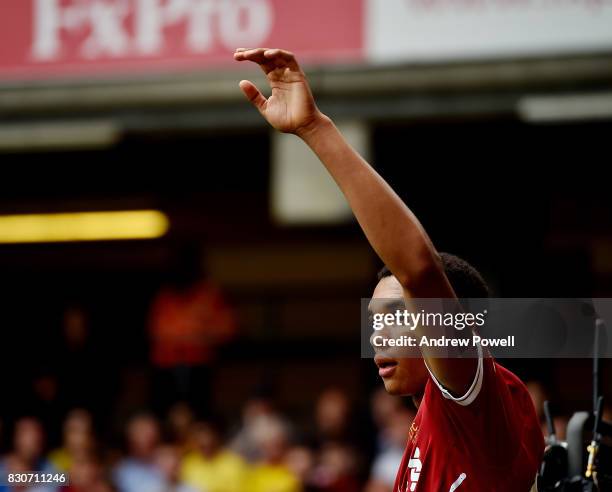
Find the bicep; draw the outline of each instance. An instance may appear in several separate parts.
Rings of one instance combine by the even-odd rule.
[[[420,345],[421,352],[429,370],[438,382],[451,394],[456,397],[464,396],[474,381],[477,374],[479,360],[477,349],[471,345],[472,330],[468,329],[459,330],[452,326],[421,326],[416,328],[418,337],[438,338],[443,336],[447,338],[468,338],[468,346],[460,352],[456,350],[451,351],[447,356],[441,358],[439,349]],[[416,313],[423,310],[427,313],[433,311],[440,314],[459,313],[463,311],[460,303],[441,266],[436,265],[417,281],[403,287],[404,296],[407,306],[412,306]]]

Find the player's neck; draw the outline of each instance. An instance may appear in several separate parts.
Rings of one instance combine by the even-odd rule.
[[[413,395],[412,398],[414,404],[417,409],[418,409],[421,403],[423,396],[423,394],[419,394],[417,395]]]

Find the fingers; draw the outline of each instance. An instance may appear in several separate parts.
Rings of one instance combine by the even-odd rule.
[[[261,64],[269,61],[264,57],[264,53],[268,48],[257,48],[253,49],[239,48],[234,52],[234,59],[238,61],[250,61]]]
[[[260,112],[264,111],[267,100],[255,85],[251,82],[246,80],[242,80],[239,85],[242,91],[247,98]]]
[[[295,57],[293,53],[286,50],[278,49],[266,49],[264,52],[264,56],[269,59],[273,59],[278,58],[282,59],[288,62],[295,61]]]
[[[264,53],[267,48],[248,49],[242,48],[234,52],[234,59],[237,61],[250,61],[258,64],[262,70],[266,75],[276,68],[273,63],[264,57]]]
[[[237,61],[251,61],[259,64],[266,72],[275,68],[287,66],[294,70],[299,70],[299,67],[295,58],[294,54],[288,51],[280,49],[258,48],[252,49],[242,48],[238,48],[234,54],[234,59]]]

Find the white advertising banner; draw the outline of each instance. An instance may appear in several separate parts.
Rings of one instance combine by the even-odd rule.
[[[433,61],[473,58],[493,58],[532,55],[548,55],[612,50],[612,0],[366,0],[366,47],[368,58],[374,62]]]

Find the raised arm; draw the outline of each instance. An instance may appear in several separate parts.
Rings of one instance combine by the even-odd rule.
[[[438,254],[425,231],[415,216],[377,172],[349,145],[330,119],[318,110],[305,76],[292,53],[283,50],[259,48],[255,49],[238,49],[234,56],[237,61],[251,61],[259,64],[266,75],[273,94],[266,99],[253,83],[244,80],[240,82],[241,89],[270,125],[282,132],[296,134],[316,153],[346,197],[356,218],[373,248],[401,284],[407,299],[422,298],[441,298],[452,299],[456,297],[447,279]],[[470,387],[476,370],[476,361],[472,359],[435,359],[425,349],[422,354],[438,380],[454,393],[461,395]]]

